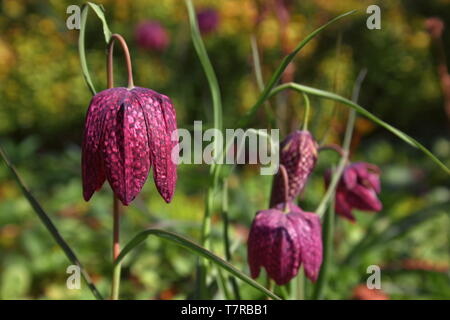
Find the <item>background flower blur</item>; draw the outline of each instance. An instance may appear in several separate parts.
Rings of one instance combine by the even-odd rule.
[[[315,28],[344,11],[359,9],[358,13],[335,24],[306,46],[294,61],[293,80],[349,97],[356,75],[366,66],[368,73],[361,90],[360,104],[398,128],[417,138],[449,166],[450,160],[449,120],[447,116],[438,68],[441,51],[427,32],[425,20],[435,16],[450,22],[450,0],[410,1],[325,0],[281,1],[288,10],[280,14],[278,0],[195,0],[197,10],[208,8],[217,13],[217,24],[208,30],[205,43],[219,79],[224,103],[225,127],[231,126],[257,99],[259,92],[252,63],[250,36],[255,35],[259,47],[263,78],[267,80],[285,53]],[[51,215],[57,226],[83,262],[101,291],[108,291],[110,274],[111,192],[106,186],[88,204],[82,199],[80,160],[84,118],[91,95],[83,80],[78,55],[78,31],[66,29],[66,8],[72,4],[82,5],[83,1],[67,0],[34,1],[2,0],[0,10],[0,141],[35,195]],[[383,297],[404,299],[450,298],[449,276],[450,234],[450,186],[448,176],[426,157],[367,120],[358,117],[351,149],[351,161],[365,161],[377,164],[383,173],[381,177],[383,211],[373,214],[355,212],[357,224],[338,218],[336,222],[334,261],[325,297],[330,299],[353,298],[357,287],[367,279],[366,266],[375,264],[381,266]],[[110,29],[124,36],[130,48],[136,85],[151,88],[171,97],[176,107],[178,128],[191,128],[194,120],[212,121],[211,101],[205,77],[191,42],[186,9],[180,0],[97,0],[104,5]],[[68,261],[38,220],[5,166],[0,164],[0,298],[77,299],[93,297],[84,283],[81,290],[67,290],[66,283]],[[178,169],[177,191],[171,205],[166,205],[151,182],[145,185],[142,193],[127,210],[122,227],[122,238],[128,240],[145,226],[164,227],[198,239],[209,167],[205,165],[181,165]],[[195,256],[168,243],[153,239],[141,246],[123,265],[122,298],[153,299],[188,299],[194,283]],[[247,274],[246,245],[248,230],[256,212],[268,206],[272,176],[260,176],[257,166],[241,166],[229,180],[232,263]],[[347,107],[313,98],[310,130],[319,142],[339,143],[345,128]],[[105,49],[100,22],[90,14],[86,34],[87,59],[97,90],[106,88]],[[302,96],[290,93],[271,100],[277,124],[282,130],[282,136],[301,125]],[[301,198],[304,211],[313,211],[324,193],[323,172],[339,159],[333,152],[323,152]],[[382,12],[382,30],[367,30],[365,9],[372,4],[379,4]],[[139,27],[146,21],[159,26],[152,50],[141,42]],[[127,77],[120,50],[116,50],[115,85],[124,85]],[[450,57],[450,30],[448,25],[442,34],[443,48]],[[258,292],[241,283],[242,294],[249,298],[261,298]],[[254,127],[268,128],[268,117],[261,111]],[[220,238],[221,222],[213,220],[213,240]],[[218,240],[213,250],[223,257],[223,249]],[[403,261],[423,261],[412,269]]]

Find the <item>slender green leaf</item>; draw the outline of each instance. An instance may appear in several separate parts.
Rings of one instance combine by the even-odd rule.
[[[285,89],[290,89],[327,99],[333,100],[344,104],[352,108],[362,115],[391,132],[402,140],[410,145],[419,149],[437,164],[448,174],[450,174],[450,169],[443,163],[418,141],[406,134],[380,119],[356,103],[355,103],[350,100],[336,94],[326,91],[295,83],[286,83],[273,89],[269,96],[272,96]]]
[[[21,191],[44,225],[64,252],[71,263],[79,267],[83,278],[96,299],[103,299],[100,293],[92,281],[89,275],[73,251],[64,239],[48,215],[44,210],[40,204],[32,194],[27,187],[12,164],[0,145],[0,155],[16,181]]]
[[[206,76],[212,97],[213,107],[214,129],[222,131],[223,121],[221,95],[217,78],[203,42],[199,29],[194,7],[191,0],[185,0],[186,5],[188,12],[192,41]],[[214,195],[217,194],[220,173],[222,166],[213,161],[210,167],[211,184],[208,187],[205,209],[201,232],[201,244],[210,248],[210,242],[209,242],[211,227],[212,205],[214,201]],[[202,297],[206,289],[206,266],[199,263],[197,268],[198,282],[198,291]],[[214,139],[214,158],[217,160],[223,158],[223,150],[218,139]],[[222,163],[222,161],[217,162]]]
[[[212,97],[213,105],[214,128],[218,130],[222,130],[222,109],[221,94],[217,78],[203,42],[200,33],[194,7],[191,0],[185,0],[188,11],[191,34],[192,41],[206,76]],[[219,141],[215,141],[215,149],[216,155],[221,154],[218,153],[221,148]]]
[[[86,2],[83,6],[80,19],[80,29],[78,43],[78,47],[81,66],[83,76],[88,87],[92,94],[92,95],[96,95],[96,90],[91,79],[87,63],[85,48],[85,34],[87,18],[89,10],[89,6],[96,13],[97,17],[101,20],[105,39],[105,43],[108,44],[112,34],[109,28],[104,15],[104,9],[98,5],[90,2]]]
[[[96,14],[99,19],[101,20],[102,24],[103,31],[105,39],[105,43],[108,44],[110,40],[112,33],[109,28],[104,14],[105,10],[104,10],[103,6],[99,5],[89,2],[87,2],[87,5],[91,7]]]
[[[353,10],[338,16],[328,22],[317,29],[307,36],[304,40],[300,42],[294,50],[283,59],[256,102],[250,109],[247,113],[238,123],[237,127],[241,128],[246,126],[250,122],[258,108],[268,99],[273,88],[277,84],[281,77],[284,71],[289,64],[305,45],[322,31],[328,27],[335,22],[343,18],[356,12],[356,10]]]
[[[237,269],[232,265],[194,242],[182,236],[175,233],[158,229],[149,229],[141,232],[125,245],[115,263],[116,266],[121,263],[125,256],[137,246],[146,240],[150,235],[154,235],[163,239],[165,239],[182,247],[189,250],[198,256],[202,257],[238,278],[272,299],[280,300],[280,298],[276,295]]]
[[[254,69],[256,81],[259,91],[262,92],[264,91],[264,83],[258,48],[256,37],[253,35],[251,38],[252,57]],[[268,121],[271,126],[275,126],[276,124],[276,117],[273,111],[269,102],[270,101],[266,101],[264,104],[265,106],[265,110],[268,117]]]

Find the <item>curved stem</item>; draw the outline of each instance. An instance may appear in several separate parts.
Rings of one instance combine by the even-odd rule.
[[[108,88],[113,88],[113,52],[114,44],[115,40],[118,40],[124,52],[127,66],[128,76],[128,89],[132,89],[134,87],[132,69],[131,59],[127,44],[122,36],[118,34],[112,34],[108,46],[107,71],[107,84]]]
[[[302,93],[303,97],[305,101],[305,111],[304,115],[303,130],[305,130],[305,132],[308,128],[308,123],[310,115],[310,101],[308,95],[304,93]]]

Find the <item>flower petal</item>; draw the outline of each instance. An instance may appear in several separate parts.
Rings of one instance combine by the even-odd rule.
[[[323,247],[322,242],[322,236],[320,219],[317,214],[309,212],[305,212],[300,209],[296,211],[291,211],[288,216],[291,220],[296,229],[300,245],[300,257],[301,261],[304,265],[306,275],[310,280],[314,282],[317,280],[322,262]]]
[[[299,243],[296,231],[290,220],[288,220],[286,214],[276,209],[269,209],[258,213],[255,219],[250,232],[249,239],[248,255],[252,277],[256,278],[259,274],[260,267],[264,266],[270,278],[274,280],[279,285],[285,284],[297,274],[300,263],[299,248]]]
[[[336,192],[335,201],[335,209],[336,213],[346,218],[352,222],[355,222],[355,218],[352,213],[352,208],[348,202],[347,201],[346,196],[346,192],[338,189]]]
[[[83,198],[87,201],[91,198],[93,193],[101,188],[106,178],[100,147],[103,139],[103,131],[106,115],[111,105],[117,105],[122,98],[121,90],[109,89],[100,92],[93,97],[87,112],[85,124],[84,136],[82,146],[82,170],[83,192]]]
[[[357,185],[356,187],[346,193],[346,198],[351,207],[361,210],[368,211],[372,211],[379,212],[382,208],[382,203],[378,198],[376,192],[372,189],[361,185]]]
[[[166,202],[170,202],[173,196],[177,179],[176,170],[176,164],[172,159],[172,152],[178,155],[178,139],[171,139],[173,133],[176,129],[176,116],[174,107],[169,98],[165,96],[148,89],[136,87],[133,91],[141,106],[144,112],[144,116],[147,128],[148,140],[150,152],[151,165],[153,166],[153,173],[156,186],[159,192]]]
[[[144,118],[144,114],[139,104],[126,88],[114,88],[121,89],[122,100],[118,103],[111,105],[109,110],[106,114],[105,120],[104,137],[102,143],[102,155],[104,160],[106,173],[107,178],[114,192],[124,205],[128,205],[136,196],[142,188],[147,178],[150,167],[150,160],[146,127]]]

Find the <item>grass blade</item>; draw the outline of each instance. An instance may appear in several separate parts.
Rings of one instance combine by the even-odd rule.
[[[83,6],[80,19],[80,27],[78,43],[78,47],[81,66],[83,76],[88,87],[92,94],[92,95],[96,95],[96,90],[91,79],[87,63],[85,48],[85,34],[87,18],[89,10],[89,6],[96,13],[97,17],[101,20],[106,44],[109,42],[112,33],[109,28],[104,15],[104,9],[98,5],[90,2],[86,2]]]
[[[103,298],[93,283],[89,275],[70,247],[63,238],[45,211],[26,186],[4,151],[0,145],[0,155],[1,157],[12,174],[22,192],[42,222],[53,237],[54,239],[64,252],[71,263],[79,267],[83,278],[96,299],[102,300]]]
[[[374,115],[356,103],[339,95],[326,91],[295,83],[287,83],[277,87],[271,92],[269,96],[272,96],[285,89],[291,89],[295,90],[326,99],[337,101],[350,107],[360,114],[366,117],[389,131],[410,145],[421,150],[425,154],[439,166],[448,174],[450,174],[450,169],[419,142],[405,133],[397,129]]]
[[[167,240],[189,250],[198,256],[202,257],[238,278],[272,299],[280,300],[280,297],[279,297],[249,277],[221,258],[192,241],[182,236],[175,233],[158,229],[147,229],[138,234],[130,241],[126,245],[121,252],[115,263],[115,267],[121,263],[125,256],[137,246],[146,240],[151,235]]]

